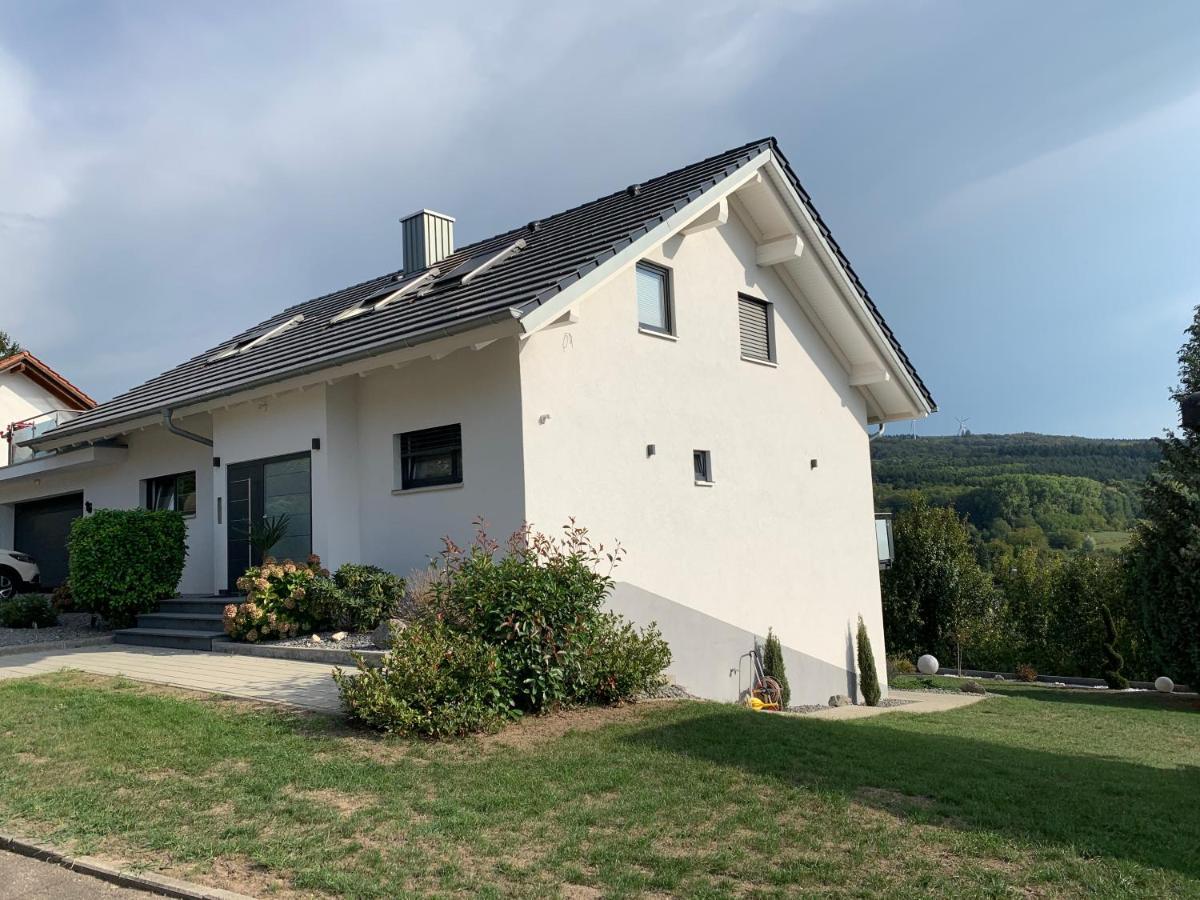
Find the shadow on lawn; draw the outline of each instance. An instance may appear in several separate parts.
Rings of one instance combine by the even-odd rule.
[[[891,727],[882,720],[847,723],[756,714],[733,708],[716,708],[700,716],[634,732],[623,739],[630,743],[741,770],[753,776],[771,778],[796,787],[836,792],[867,805],[896,814],[896,805],[863,788],[877,788],[926,799],[906,814],[964,830],[986,831],[1017,839],[1059,844],[1082,855],[1122,859],[1200,877],[1200,804],[1200,766],[1164,769],[1110,759],[1056,754],[951,735],[918,733]]]
[[[1157,712],[1200,712],[1200,700],[1196,697],[1144,691],[1123,692],[1098,689],[1066,688],[1033,685],[1025,686],[1006,686],[998,694],[1043,702],[1085,705],[1110,708],[1135,709]]]

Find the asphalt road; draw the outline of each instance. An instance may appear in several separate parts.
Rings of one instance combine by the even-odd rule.
[[[0,900],[149,900],[156,895],[145,892],[118,887],[104,881],[70,871],[60,866],[12,853],[0,851]]]

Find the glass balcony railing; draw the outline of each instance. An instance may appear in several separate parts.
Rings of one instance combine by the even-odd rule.
[[[47,451],[36,451],[28,447],[21,446],[22,443],[44,434],[78,416],[80,411],[62,409],[64,410],[51,410],[28,419],[11,423],[5,432],[8,442],[7,464],[11,465],[29,461],[47,455]]]

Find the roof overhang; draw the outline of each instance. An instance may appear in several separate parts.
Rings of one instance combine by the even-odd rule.
[[[846,371],[851,385],[865,396],[870,423],[922,418],[936,409],[895,343],[887,333],[827,233],[800,195],[785,162],[772,150],[766,150],[656,224],[588,270],[568,280],[542,302],[522,315],[521,327],[530,334],[557,323],[580,299],[677,233],[688,234],[724,224],[732,207],[751,231],[756,242],[758,265],[775,269]]]
[[[206,413],[268,396],[275,396],[318,384],[331,383],[353,375],[364,375],[384,368],[398,368],[423,357],[439,359],[459,350],[481,350],[500,338],[517,336],[520,332],[516,310],[509,309],[500,313],[469,320],[397,343],[372,347],[334,361],[296,367],[250,383],[240,384],[228,390],[200,392],[174,400],[169,408],[176,419]],[[74,422],[21,444],[41,450],[69,448],[111,439],[144,428],[162,426],[162,409],[151,413],[138,413],[85,428],[71,428]]]

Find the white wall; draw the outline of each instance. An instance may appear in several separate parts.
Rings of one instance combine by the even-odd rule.
[[[772,272],[756,266],[754,242],[735,216],[723,227],[672,239],[645,258],[672,268],[677,341],[638,333],[633,267],[629,267],[579,303],[579,323],[530,337],[521,354],[527,509],[530,519],[548,529],[574,516],[604,542],[619,539],[629,556],[614,575],[623,583],[762,636],[773,626],[785,645],[837,677],[814,678],[796,702],[827,700],[831,684],[846,692],[847,634],[861,612],[869,626],[882,676],[883,643],[865,403],[793,297]],[[774,302],[778,368],[739,359],[737,293],[743,292]],[[736,659],[715,659],[700,648],[692,663],[722,669],[730,698],[736,695]],[[715,486],[694,485],[692,455],[695,448],[712,451]]]
[[[478,351],[464,348],[440,360],[420,359],[400,369],[380,369],[358,380],[358,438],[362,560],[402,575],[423,567],[442,550],[441,538],[448,535],[461,544],[473,539],[472,519],[483,516],[493,536],[503,540],[524,521],[524,486],[519,371],[516,338],[503,338]],[[458,423],[462,425],[463,455],[463,485],[404,492],[396,492],[393,440],[401,432]]]
[[[207,593],[212,590],[211,562],[213,546],[213,472],[209,447],[175,436],[157,426],[127,435],[128,454],[118,465],[95,468],[70,469],[45,474],[38,478],[0,484],[0,546],[12,547],[12,503],[83,491],[85,502],[91,502],[94,508],[135,508],[143,503],[142,482],[147,479],[195,470],[197,478],[197,515],[187,518],[188,557],[179,589],[181,593]],[[206,416],[180,420],[177,424],[194,431],[207,432]]]

